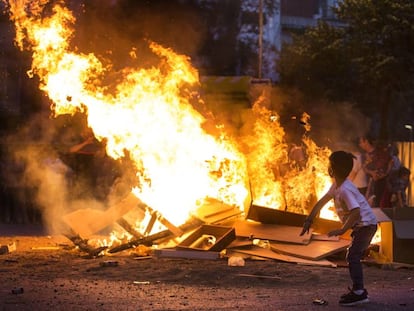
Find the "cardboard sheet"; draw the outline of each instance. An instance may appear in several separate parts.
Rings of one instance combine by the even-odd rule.
[[[336,264],[324,259],[320,260],[309,260],[297,257],[279,253],[273,251],[269,249],[264,248],[257,246],[252,246],[250,247],[235,249],[236,252],[244,254],[272,259],[281,261],[294,263],[306,265],[314,265],[321,266],[336,267]]]
[[[281,243],[270,242],[270,246],[272,250],[282,254],[285,254],[311,260],[318,260],[346,249],[350,245],[351,241],[343,239],[339,239],[338,241],[313,241],[306,245],[293,244]]]
[[[237,220],[234,224],[236,231],[236,236],[244,237],[248,237],[267,240],[278,241],[299,244],[309,244],[312,234],[313,229],[310,229],[309,233],[302,236],[300,236],[300,232],[302,231],[302,227],[289,226],[283,225],[269,224],[265,224],[257,222],[244,220]]]

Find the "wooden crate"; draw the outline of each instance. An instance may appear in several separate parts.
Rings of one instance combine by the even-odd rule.
[[[234,241],[236,237],[235,233],[235,229],[231,227],[215,225],[211,225],[203,224],[178,245],[177,244],[177,248],[186,249],[198,250],[213,251],[220,251],[226,248],[230,243]]]

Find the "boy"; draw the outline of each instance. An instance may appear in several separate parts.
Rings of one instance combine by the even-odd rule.
[[[348,293],[340,297],[339,304],[345,306],[351,306],[362,303],[368,302],[368,293],[364,287],[362,266],[361,261],[367,248],[368,248],[377,229],[377,220],[369,204],[366,199],[359,191],[353,183],[347,178],[353,167],[353,155],[344,151],[336,151],[331,154],[329,158],[330,163],[329,172],[334,181],[327,193],[316,203],[311,212],[305,221],[301,234],[308,233],[313,220],[323,206],[333,198],[336,212],[342,223],[342,228],[328,232],[328,236],[338,236],[344,234],[347,230],[352,229],[351,237],[352,241],[346,256],[351,280],[353,284]]]

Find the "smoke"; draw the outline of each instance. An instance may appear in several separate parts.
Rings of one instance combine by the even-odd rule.
[[[50,118],[48,114],[44,112],[34,116],[17,132],[6,137],[5,144],[8,148],[6,162],[9,166],[2,170],[3,177],[6,182],[13,185],[15,189],[20,189],[17,193],[26,193],[21,189],[30,189],[30,196],[23,197],[19,204],[32,205],[39,210],[42,217],[42,222],[50,233],[63,233],[70,231],[61,218],[68,213],[83,208],[89,208],[104,210],[111,204],[120,200],[132,187],[129,177],[133,171],[126,162],[118,173],[116,181],[109,185],[109,191],[103,191],[99,197],[93,195],[100,187],[94,188],[83,179],[78,177],[84,172],[77,171],[75,167],[71,167],[75,162],[70,160],[69,148],[74,143],[74,139],[79,132],[79,127],[83,124],[75,117],[64,116],[56,119]],[[19,206],[24,212],[28,212],[26,206]]]
[[[51,219],[60,214],[65,210],[67,189],[64,176],[66,172],[67,168],[63,163],[57,161],[56,151],[51,148],[51,139],[54,134],[53,128],[47,126],[47,118],[42,114],[33,116],[25,126],[15,133],[8,136],[5,140],[5,144],[8,150],[5,160],[7,164],[6,169],[2,171],[3,177],[7,183],[14,181],[14,186],[18,193],[28,195],[26,189],[31,189],[32,196],[25,196],[20,199],[18,205],[29,205],[39,208],[44,217],[43,221],[48,224],[52,224]],[[13,206],[22,210],[27,213],[27,206]],[[21,168],[18,173],[15,168]],[[35,200],[35,202],[28,202],[28,200]],[[54,230],[53,225],[50,230]]]
[[[282,88],[276,86],[272,88],[270,109],[276,111],[280,115],[281,123],[285,130],[286,134],[286,140],[289,142],[296,142],[301,139],[303,135],[308,136],[320,146],[328,147],[331,149],[337,149],[339,145],[343,146],[346,145],[351,146],[355,141],[357,137],[367,133],[371,123],[371,118],[365,115],[358,109],[354,103],[348,102],[332,102],[324,100],[312,100],[304,97],[300,90],[294,90]],[[301,114],[307,113],[310,117],[305,125],[301,120]],[[309,126],[310,130],[305,129]]]
[[[318,144],[328,146],[332,149],[337,149],[344,146],[348,146],[348,148],[355,148],[355,143],[358,137],[366,134],[370,126],[370,119],[358,110],[353,103],[345,102],[338,103],[322,102],[317,102],[312,105],[309,110],[311,117],[312,130],[311,135]]]
[[[191,56],[196,54],[206,33],[206,28],[203,24],[197,7],[177,1],[119,1],[115,2],[96,0],[86,2],[81,6],[72,8],[77,16],[74,44],[81,50],[85,52],[92,52],[96,55],[110,59],[115,69],[136,66],[143,67],[151,66],[159,61],[149,49],[148,42],[153,41],[163,46],[171,48],[179,53]],[[130,57],[135,50],[137,57]]]

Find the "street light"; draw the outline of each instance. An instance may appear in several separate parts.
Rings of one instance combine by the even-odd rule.
[[[405,124],[404,127],[410,131],[409,140],[409,158],[408,167],[411,172],[413,171],[411,165],[412,167],[412,161],[411,163],[412,157],[412,150],[413,132],[413,126],[410,124]],[[411,206],[412,202],[411,203],[412,189],[411,180],[408,187],[408,201],[407,203],[410,207]],[[412,174],[411,175],[412,177]]]

